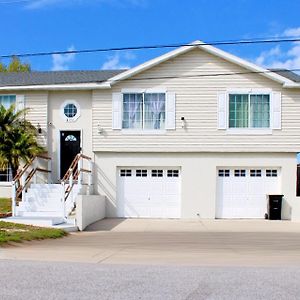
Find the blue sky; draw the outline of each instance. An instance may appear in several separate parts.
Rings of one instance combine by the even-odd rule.
[[[238,39],[260,37],[291,36],[300,36],[300,0],[279,0],[273,1],[251,0],[148,0],[0,0],[1,37],[0,54],[76,49],[116,47],[139,45],[145,45],[179,43],[184,43],[199,39],[207,41]],[[25,59],[31,63],[34,70],[95,69],[108,69],[132,67],[142,62],[165,52],[167,50],[144,50],[109,53],[54,56]],[[264,66],[295,68],[300,68],[300,44],[293,43],[282,45],[262,45],[224,46],[223,49]]]

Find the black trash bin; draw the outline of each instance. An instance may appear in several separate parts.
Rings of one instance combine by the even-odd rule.
[[[281,214],[282,204],[282,200],[284,195],[276,194],[272,194],[274,195],[268,195],[268,218],[271,220],[281,220]]]

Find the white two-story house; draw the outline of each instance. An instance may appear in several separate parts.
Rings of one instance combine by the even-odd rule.
[[[14,73],[0,75],[0,103],[7,105],[15,101],[19,107],[29,107],[27,118],[40,129],[39,138],[52,158],[52,168],[51,179],[53,183],[59,182],[69,167],[75,155],[81,151],[92,158],[94,193],[106,195],[106,217],[192,218],[264,218],[267,208],[266,194],[284,194],[282,215],[283,219],[300,220],[300,200],[296,196],[296,156],[300,149],[300,77],[288,71],[267,70],[209,45],[200,45],[196,42],[188,46],[179,48],[129,70],[109,71],[81,71]],[[0,173],[0,197],[10,194],[10,172]]]

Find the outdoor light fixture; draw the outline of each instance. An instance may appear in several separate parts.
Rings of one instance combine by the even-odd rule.
[[[98,132],[99,134],[103,134],[104,130],[100,125],[99,123],[97,127],[98,128]]]
[[[41,134],[42,133],[42,129],[39,123],[38,122],[37,127],[38,134]]]
[[[186,124],[185,122],[185,118],[183,117],[181,117],[182,127],[183,128],[185,128]]]

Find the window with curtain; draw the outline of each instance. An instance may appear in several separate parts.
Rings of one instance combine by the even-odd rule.
[[[7,110],[11,105],[12,104],[16,102],[16,96],[14,95],[0,95],[0,105],[3,105]]]
[[[160,130],[165,128],[165,93],[127,93],[123,95],[123,116],[122,129]]]
[[[229,128],[270,128],[270,95],[266,94],[229,94]]]

